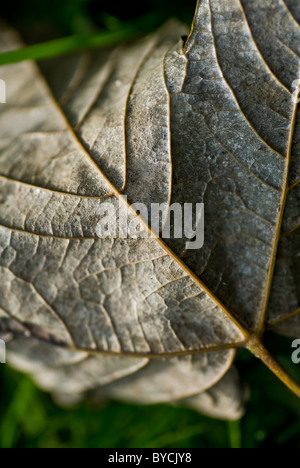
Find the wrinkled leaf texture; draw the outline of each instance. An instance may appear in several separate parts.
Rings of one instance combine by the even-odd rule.
[[[238,348],[247,347],[260,358],[296,393],[300,391],[262,346],[262,335],[267,328],[291,337],[300,337],[300,116],[297,104],[300,47],[299,2],[295,0],[199,0],[191,34],[186,41],[186,27],[172,20],[155,34],[137,42],[110,50],[89,52],[41,64],[43,74],[34,63],[25,62],[1,67],[0,76],[7,84],[7,104],[0,107],[0,329],[7,342],[9,362],[17,368],[32,375],[41,387],[57,395],[62,401],[74,401],[87,393],[96,400],[109,397],[144,403],[178,401],[217,417],[234,420],[242,415],[245,392],[232,365]],[[128,196],[128,203],[205,203],[205,244],[201,250],[185,250],[185,239],[98,239],[99,206],[109,201],[117,206],[122,194]],[[1,24],[0,51],[7,51],[20,47],[20,40],[14,31]]]

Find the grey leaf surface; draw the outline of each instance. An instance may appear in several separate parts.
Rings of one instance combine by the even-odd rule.
[[[89,52],[40,64],[44,77],[35,64],[26,62],[0,67],[0,77],[7,81],[7,104],[0,107],[0,330],[11,337],[7,349],[13,366],[33,375],[40,386],[54,393],[80,395],[91,392],[99,398],[111,397],[146,403],[153,403],[187,399],[188,404],[216,416],[233,419],[242,414],[243,392],[233,370],[224,377],[231,367],[237,348],[246,346],[261,357],[284,382],[295,391],[295,387],[270,358],[260,339],[267,326],[290,337],[299,334],[300,226],[299,182],[300,178],[300,124],[297,100],[300,60],[299,9],[295,0],[250,1],[200,0],[190,36],[185,42],[186,28],[176,21],[170,21],[156,33],[136,43],[124,45],[112,50]],[[202,250],[186,250],[186,239],[100,239],[98,235],[99,211],[108,201],[117,208],[121,203],[132,221],[136,216],[129,204],[205,203],[205,242]],[[18,36],[2,24],[0,34],[0,52],[20,47]]]
[[[244,406],[248,395],[248,391],[241,382],[237,371],[234,366],[230,370],[217,384],[207,391],[195,396],[182,401],[182,404],[198,411],[210,417],[225,420],[239,420],[244,414]]]

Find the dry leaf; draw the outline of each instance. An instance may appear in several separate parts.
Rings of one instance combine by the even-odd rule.
[[[41,66],[51,88],[33,63],[22,63],[0,67],[0,77],[7,82],[7,103],[0,108],[0,330],[9,339],[8,354],[12,366],[32,374],[42,387],[65,398],[88,393],[95,398],[112,397],[145,403],[180,400],[211,415],[231,419],[241,417],[244,392],[233,370],[228,373],[238,348],[246,347],[262,360],[287,386],[300,396],[300,387],[284,371],[263,346],[262,337],[266,328],[294,337],[300,335],[300,224],[299,183],[300,179],[299,60],[300,51],[299,8],[297,1],[269,0],[199,0],[191,35],[185,40],[186,28],[174,21],[166,24],[159,32],[136,43],[109,50],[83,54],[49,62]],[[132,203],[191,203],[205,204],[205,243],[201,250],[186,250],[186,239],[98,239],[99,208],[108,201],[117,207],[121,200],[133,220]],[[0,35],[1,52],[19,47],[19,38],[8,28],[2,25]]]

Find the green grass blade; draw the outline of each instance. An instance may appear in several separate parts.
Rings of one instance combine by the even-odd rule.
[[[125,28],[118,31],[98,33],[99,34],[80,35],[76,35],[30,46],[0,54],[0,65],[4,65],[29,60],[38,60],[55,57],[87,49],[111,47],[124,41],[132,39],[138,36],[139,34],[135,28]]]
[[[241,422],[239,421],[229,421],[228,424],[228,431],[230,446],[232,448],[238,449],[242,448],[242,441]]]

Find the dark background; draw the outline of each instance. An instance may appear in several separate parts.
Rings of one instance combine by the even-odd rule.
[[[237,448],[241,447],[258,448],[286,447],[300,448],[300,401],[293,395],[256,359],[245,351],[239,354],[237,364],[244,379],[249,385],[249,395],[246,416],[239,422],[223,422],[207,418],[190,410],[163,405],[142,407],[114,402],[105,402],[97,408],[84,404],[72,409],[63,409],[54,404],[50,396],[38,390],[30,379],[15,372],[6,365],[0,365],[0,447],[101,447],[105,448],[146,447],[162,448],[223,447]],[[192,21],[196,0],[144,0],[138,3],[131,1],[63,0],[10,0],[1,2],[0,15],[19,30],[28,44],[36,43],[71,35],[101,31],[102,29],[117,30],[129,21],[134,23],[137,29],[154,30],[168,18],[176,17],[190,25]],[[268,346],[284,366],[300,380],[300,367],[291,363],[291,340],[274,336],[267,336]]]
[[[99,0],[14,0],[1,3],[0,11],[2,16],[21,29],[25,36],[29,37],[29,42],[39,41],[55,37],[87,32],[101,28],[114,27],[112,19],[114,18],[121,22],[137,20],[147,15],[149,19],[149,26],[155,29],[166,20],[171,17],[175,17],[190,25],[195,10],[196,0],[144,0],[140,2],[132,1],[112,1],[108,2]]]

